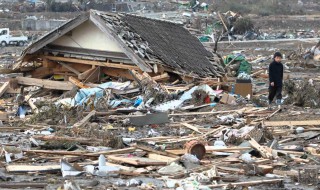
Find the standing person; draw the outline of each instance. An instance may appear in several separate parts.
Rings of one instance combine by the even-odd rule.
[[[269,66],[269,94],[268,98],[269,102],[269,109],[271,109],[271,105],[274,98],[276,97],[276,103],[278,106],[280,110],[281,106],[282,92],[283,80],[283,65],[281,62],[282,58],[282,54],[280,52],[276,52],[274,55],[274,57],[273,61]]]

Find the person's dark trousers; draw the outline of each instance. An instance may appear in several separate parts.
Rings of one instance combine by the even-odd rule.
[[[277,101],[278,100],[281,100],[282,98],[282,86],[270,86],[269,89],[269,95],[268,97],[269,103],[270,105],[276,96]]]

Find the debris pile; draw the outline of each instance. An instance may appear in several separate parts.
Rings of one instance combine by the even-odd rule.
[[[298,81],[288,81],[284,88],[286,92],[283,100],[288,103],[281,109],[269,109],[260,105],[267,100],[268,78],[266,65],[270,55],[253,56],[243,56],[244,52],[230,56],[225,63],[218,56],[206,50],[199,41],[188,33],[180,25],[133,16],[92,11],[89,15],[82,15],[60,27],[58,31],[53,31],[26,48],[21,57],[11,70],[16,76],[5,82],[0,89],[0,107],[1,155],[0,160],[6,170],[0,171],[1,179],[0,188],[101,189],[137,188],[142,189],[222,189],[247,188],[253,186],[273,188],[302,188],[318,186],[318,173],[319,153],[318,138],[320,134],[315,126],[320,126],[318,104],[319,89],[316,80]],[[225,75],[229,65],[238,64],[232,76]],[[177,42],[179,31],[182,37]],[[2,73],[9,72],[3,68]],[[86,35],[82,36],[84,30]]]

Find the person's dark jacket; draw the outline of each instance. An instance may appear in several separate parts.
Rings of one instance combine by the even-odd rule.
[[[274,82],[274,86],[277,87],[282,87],[283,81],[283,64],[281,62],[279,63],[275,61],[273,61],[269,66],[269,79],[270,83]]]

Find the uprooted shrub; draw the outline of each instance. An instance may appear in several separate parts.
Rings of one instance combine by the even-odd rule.
[[[285,101],[286,104],[292,104],[297,106],[306,107],[316,108],[320,108],[320,101],[319,97],[320,93],[320,86],[319,84],[315,84],[311,81],[306,80],[302,81],[296,81],[290,80],[284,83],[284,91],[288,96],[288,97]]]
[[[245,17],[241,18],[237,19],[237,20],[234,24],[234,32],[237,34],[244,34],[249,31],[253,31],[254,29],[254,25],[253,21],[249,18],[248,17]]]

